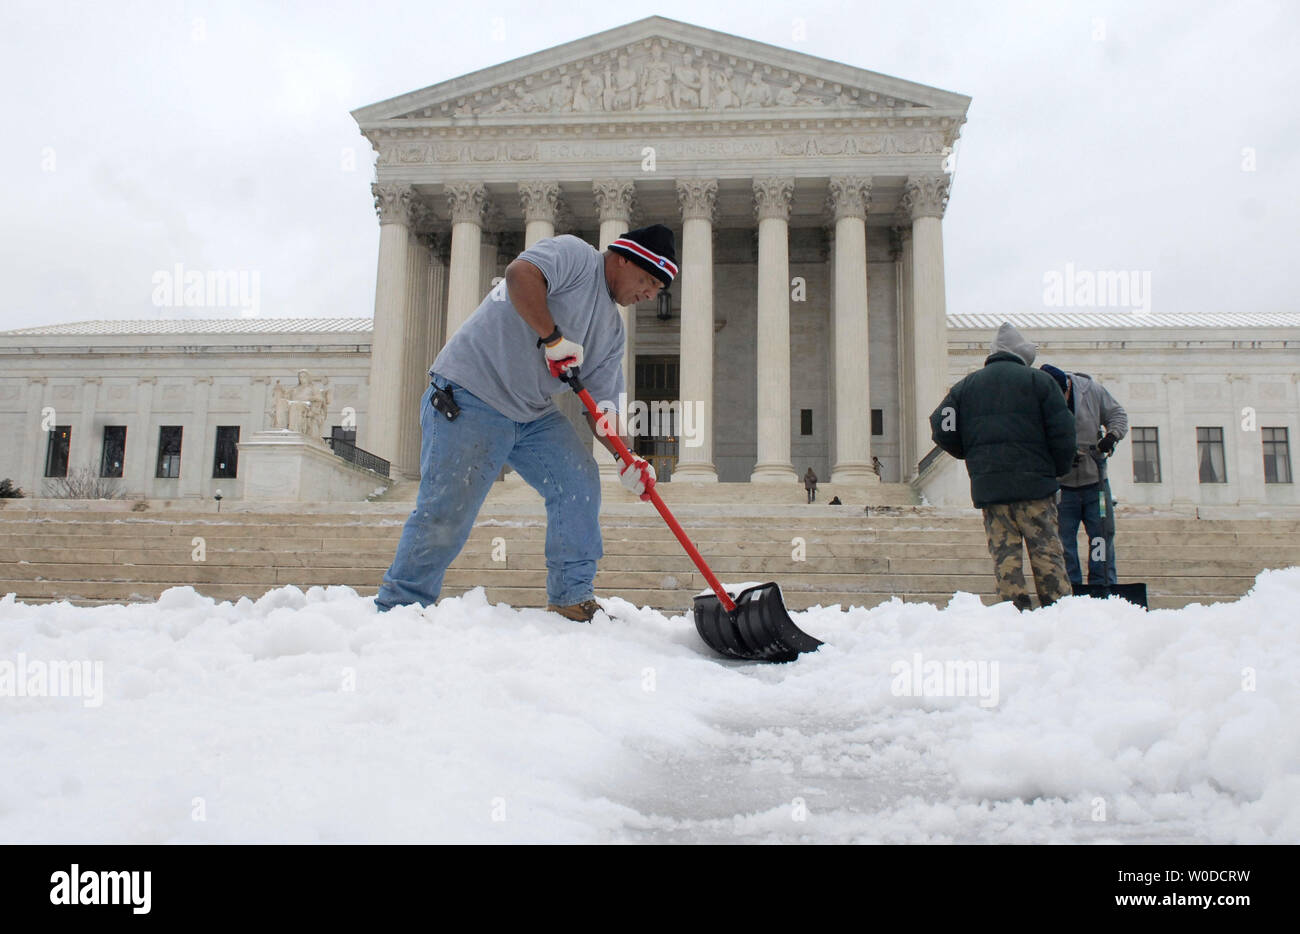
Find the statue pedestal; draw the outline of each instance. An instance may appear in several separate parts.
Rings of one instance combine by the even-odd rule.
[[[368,469],[359,467],[334,454],[322,440],[285,429],[273,429],[254,433],[249,440],[239,442],[239,472],[243,499],[253,501],[293,502],[331,500],[363,500],[377,488],[390,486],[392,481]]]

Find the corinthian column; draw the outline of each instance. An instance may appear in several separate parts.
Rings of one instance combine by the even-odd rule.
[[[915,393],[913,317],[911,307],[911,219],[900,208],[893,218],[894,224],[891,228],[891,254],[894,262],[896,289],[897,357],[898,361],[897,380],[900,403],[900,479],[906,483],[915,476],[919,460],[930,447],[928,434],[918,439],[919,423]]]
[[[430,274],[429,279],[430,313],[430,324],[427,348],[425,355],[427,361],[426,370],[435,358],[445,342],[446,308],[450,246],[450,236],[448,231],[440,231],[435,233],[430,233],[423,237],[423,243],[429,251]]]
[[[556,223],[561,193],[558,183],[538,181],[519,182],[519,194],[526,222],[525,235],[525,250],[530,247],[539,240],[556,236]]]
[[[879,479],[872,468],[870,444],[870,399],[868,309],[865,222],[870,196],[871,180],[865,176],[832,177],[829,186],[829,197],[834,226],[834,340],[833,351],[835,412],[834,416],[835,456],[831,479],[833,483],[846,482],[875,483]]]
[[[635,202],[635,189],[633,181],[604,179],[592,181],[593,195],[600,217],[599,247],[603,252],[612,241],[628,231]],[[624,378],[625,403],[630,406],[635,390],[635,345],[636,323],[635,306],[621,306],[617,308],[625,328],[625,342],[622,362]],[[593,448],[602,481],[618,481],[617,467],[598,440],[593,439]]]
[[[678,461],[673,473],[673,481],[716,482],[718,478],[714,462],[713,401],[714,324],[713,301],[713,217],[718,187],[716,179],[686,179],[677,181],[676,188],[683,219],[682,262],[680,266],[681,304],[679,374],[681,418],[685,422],[689,405],[699,443],[688,447],[685,434],[679,431]]]
[[[358,432],[358,445],[392,463],[400,459],[400,424],[403,390],[403,346],[407,322],[407,306],[410,276],[409,242],[413,197],[411,186],[375,182],[372,186],[380,228],[379,256],[371,350],[368,417]]]
[[[947,206],[949,181],[946,175],[908,177],[902,203],[912,222],[911,253],[912,280],[911,285],[913,361],[912,367],[915,383],[915,428],[919,454],[923,455],[930,447],[929,415],[944,397],[948,388],[948,337],[947,333],[941,219]]]
[[[789,265],[788,220],[793,190],[793,178],[766,177],[753,179],[755,208],[759,226],[757,332],[757,461],[750,482],[793,482],[797,476],[791,465],[790,406]]]
[[[399,446],[396,458],[392,459],[393,475],[411,479],[419,479],[421,442],[419,402],[428,383],[427,370],[431,360],[427,355],[432,325],[432,304],[429,292],[431,269],[430,243],[437,239],[432,230],[437,218],[426,204],[416,202],[412,206],[410,235],[408,239],[408,287],[405,325],[403,330],[401,402],[398,413]]]
[[[452,234],[445,336],[448,341],[479,305],[483,296],[481,289],[481,243],[485,216],[489,205],[487,192],[483,183],[448,183],[446,192],[452,216]]]

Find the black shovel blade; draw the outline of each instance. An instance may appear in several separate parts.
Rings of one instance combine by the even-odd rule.
[[[703,640],[711,649],[726,657],[765,662],[787,662],[795,660],[800,653],[815,651],[823,643],[800,630],[789,617],[778,584],[771,582],[744,589],[733,597],[736,607],[735,614],[729,614],[715,594],[694,597],[694,616],[697,630]]]
[[[1145,583],[1126,583],[1113,585],[1093,584],[1077,584],[1072,586],[1073,594],[1100,598],[1104,598],[1114,595],[1122,598],[1145,609],[1148,607],[1147,587]]]

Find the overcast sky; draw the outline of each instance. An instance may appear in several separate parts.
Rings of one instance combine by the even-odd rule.
[[[0,77],[6,98],[1,180],[4,209],[0,329],[88,319],[211,316],[212,312],[154,307],[154,273],[174,269],[258,271],[262,316],[363,316],[372,315],[378,236],[370,189],[374,156],[349,113],[353,109],[629,22],[651,13],[972,96],[944,231],[949,313],[1044,311],[1044,276],[1067,268],[1150,272],[1152,312],[1294,311],[1300,165],[1300,3],[977,3],[964,2],[762,3],[673,2],[635,10],[610,4],[369,2],[4,3],[0,8]],[[355,168],[343,169],[347,149],[356,152]]]

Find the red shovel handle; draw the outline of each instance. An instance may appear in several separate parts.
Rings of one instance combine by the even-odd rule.
[[[669,510],[654,486],[647,491],[648,497],[706,580],[728,614],[735,612],[736,605]],[[598,409],[593,398],[579,379],[576,368],[571,368],[564,380],[569,383],[597,424],[597,428],[609,439],[625,464],[631,463],[633,456],[617,433],[609,423],[605,414]]]

